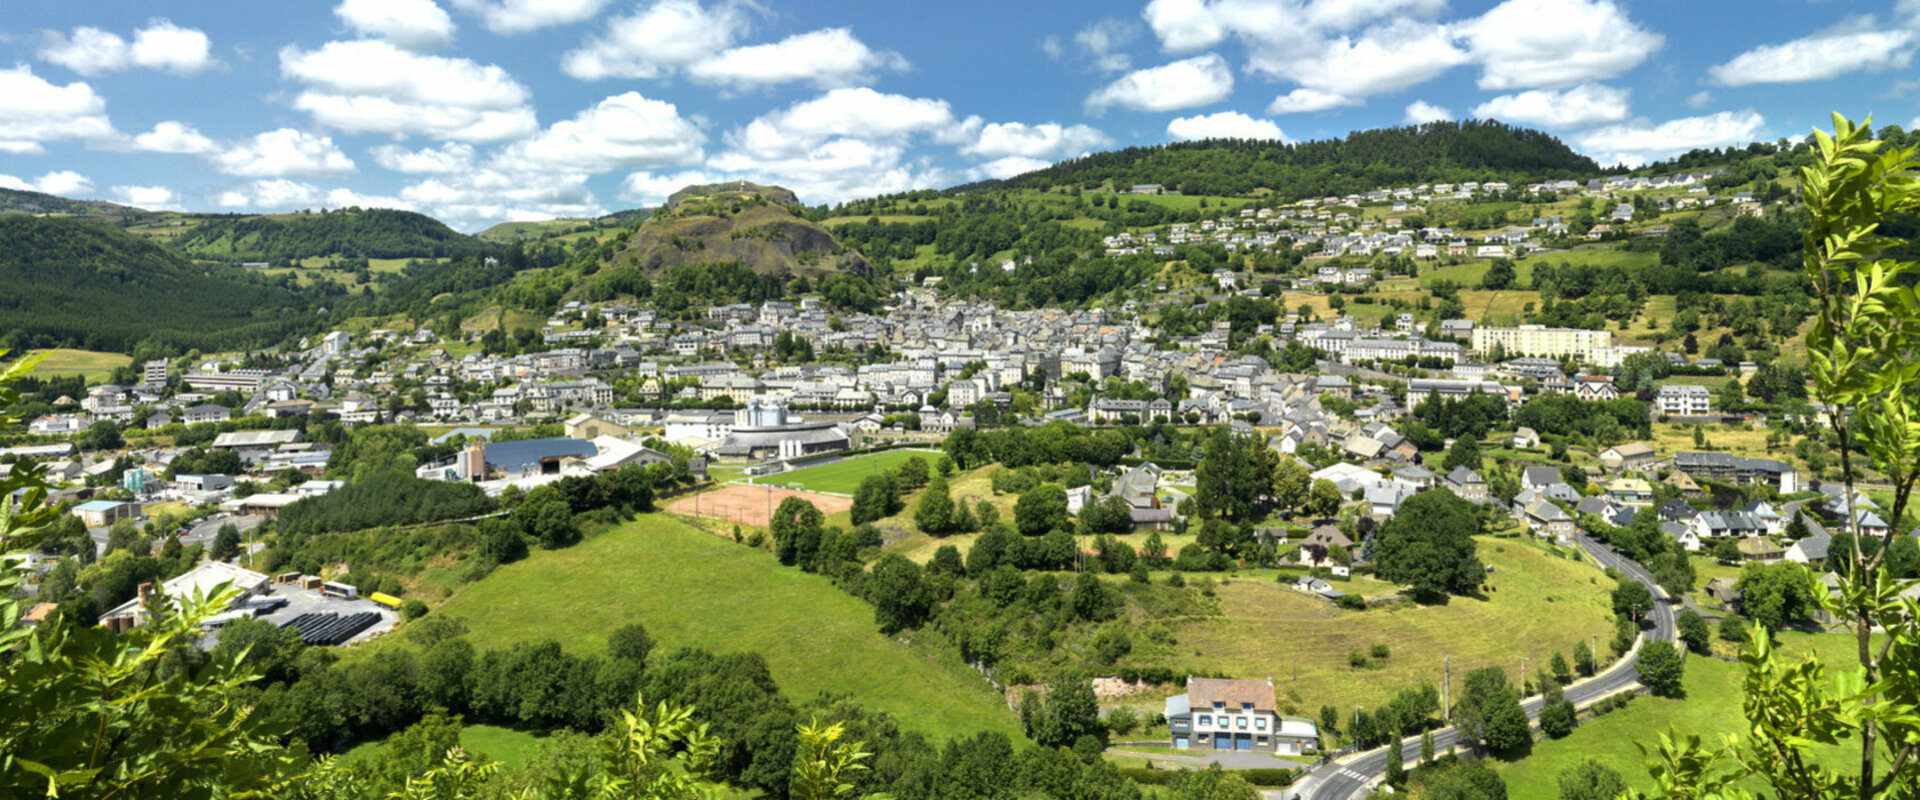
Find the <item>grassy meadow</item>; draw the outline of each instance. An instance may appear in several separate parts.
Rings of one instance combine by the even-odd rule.
[[[857,490],[861,481],[870,475],[895,469],[910,459],[917,457],[925,461],[931,472],[942,454],[936,451],[913,449],[895,449],[756,479],[755,484],[770,485],[805,491],[850,495]]]
[[[1020,737],[1018,722],[985,679],[941,649],[879,635],[869,605],[836,589],[827,578],[780,566],[769,554],[702,532],[670,516],[653,513],[565,550],[535,552],[528,560],[505,566],[454,596],[438,612],[467,618],[476,648],[505,647],[515,642],[554,638],[570,649],[599,651],[610,631],[631,621],[645,624],[663,649],[698,645],[718,652],[755,651],[763,654],[784,691],[798,700],[826,691],[851,694],[872,708],[893,713],[907,726],[940,738],[992,729]]]
[[[50,350],[31,350],[28,355],[46,354],[46,358],[35,368],[35,374],[45,377],[81,376],[90,384],[106,382],[111,378],[113,370],[131,364],[131,357],[126,354],[59,348]]]

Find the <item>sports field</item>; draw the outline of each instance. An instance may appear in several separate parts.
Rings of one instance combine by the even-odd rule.
[[[871,708],[888,711],[908,726],[938,739],[991,729],[1021,738],[1018,722],[993,687],[943,647],[921,646],[877,633],[872,607],[834,587],[828,578],[781,566],[771,555],[697,530],[666,514],[651,514],[564,550],[535,552],[528,559],[502,567],[449,600],[436,613],[466,617],[476,648],[506,647],[515,642],[554,639],[572,650],[601,652],[608,632],[633,621],[646,625],[664,652],[687,644],[724,652],[761,652],[783,690],[796,700],[812,698],[822,690],[849,694]]]
[[[937,451],[896,449],[865,456],[861,456],[824,465],[804,468],[756,479],[756,483],[826,493],[852,495],[867,476],[894,469],[911,458],[919,458],[926,462],[931,471],[942,454]]]
[[[799,497],[812,503],[824,514],[828,515],[849,510],[853,502],[848,498],[772,487],[739,485],[725,485],[716,489],[677,499],[664,506],[668,512],[714,519],[729,523],[762,528],[769,527],[772,513],[786,497]]]

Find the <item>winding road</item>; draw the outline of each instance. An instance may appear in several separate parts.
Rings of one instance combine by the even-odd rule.
[[[1314,769],[1302,780],[1294,797],[1300,800],[1349,800],[1384,775],[1388,746],[1383,746],[1343,761],[1331,761]],[[1651,618],[1653,627],[1643,635],[1672,642],[1676,636],[1676,618],[1672,599],[1661,590],[1642,566],[1615,552],[1604,544],[1578,534],[1575,541],[1593,558],[1603,566],[1617,569],[1650,589],[1656,599]],[[1565,691],[1566,698],[1579,706],[1637,686],[1639,677],[1636,668],[1638,649],[1594,678],[1568,686]],[[1464,751],[1473,745],[1456,726],[1432,731],[1436,752],[1444,752],[1450,747],[1461,744]],[[1420,740],[1416,737],[1400,741],[1403,763],[1416,762],[1420,755]],[[1543,705],[1543,698],[1536,696],[1522,703],[1530,719],[1536,721]]]

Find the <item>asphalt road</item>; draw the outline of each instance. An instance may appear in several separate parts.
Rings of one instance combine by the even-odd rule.
[[[1296,797],[1302,800],[1347,800],[1384,774],[1388,747],[1380,747],[1346,763],[1330,762],[1310,772]],[[1617,569],[1650,588],[1657,599],[1651,617],[1652,629],[1646,634],[1656,639],[1675,640],[1676,618],[1671,599],[1654,583],[1649,573],[1638,564],[1614,552],[1606,545],[1581,535],[1576,540],[1599,564]],[[1633,660],[1623,660],[1593,679],[1567,688],[1564,695],[1578,706],[1630,688],[1637,684],[1636,655]],[[1433,732],[1436,752],[1445,752],[1450,746],[1461,745],[1462,753],[1470,751],[1475,743],[1466,741],[1459,728],[1447,727]],[[1418,737],[1401,741],[1403,763],[1416,762],[1421,754]],[[1521,704],[1531,720],[1536,720],[1543,704],[1543,699],[1537,696]]]
[[[249,530],[265,522],[266,518],[262,516],[236,516],[221,515],[198,522],[189,533],[180,537],[182,545],[189,547],[197,543],[210,548],[219,528],[226,524],[233,524],[243,535]],[[110,528],[90,528],[89,533],[97,548],[96,555],[103,554],[110,538]]]

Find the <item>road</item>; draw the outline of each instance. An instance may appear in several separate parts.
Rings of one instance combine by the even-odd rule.
[[[266,516],[236,516],[218,515],[196,523],[189,533],[180,537],[182,545],[188,547],[198,543],[210,549],[220,527],[227,524],[232,524],[243,534],[266,521]],[[96,546],[96,555],[103,555],[110,538],[111,528],[89,528],[89,533]]]
[[[1388,749],[1381,747],[1346,762],[1329,762],[1310,772],[1296,797],[1302,800],[1348,800],[1384,774]],[[1580,535],[1575,538],[1579,545],[1601,565],[1611,567],[1648,586],[1657,599],[1651,617],[1652,629],[1646,634],[1656,639],[1675,640],[1676,622],[1672,602],[1640,565],[1614,552],[1606,545]],[[1566,698],[1579,706],[1638,685],[1637,652],[1632,659],[1624,659],[1593,679],[1570,686],[1565,691]],[[1463,752],[1473,747],[1458,728],[1448,727],[1433,732],[1436,752],[1445,752],[1449,747],[1460,745]],[[1416,762],[1421,754],[1418,737],[1401,741],[1403,763]],[[1521,704],[1531,720],[1537,720],[1544,700],[1537,696]]]

